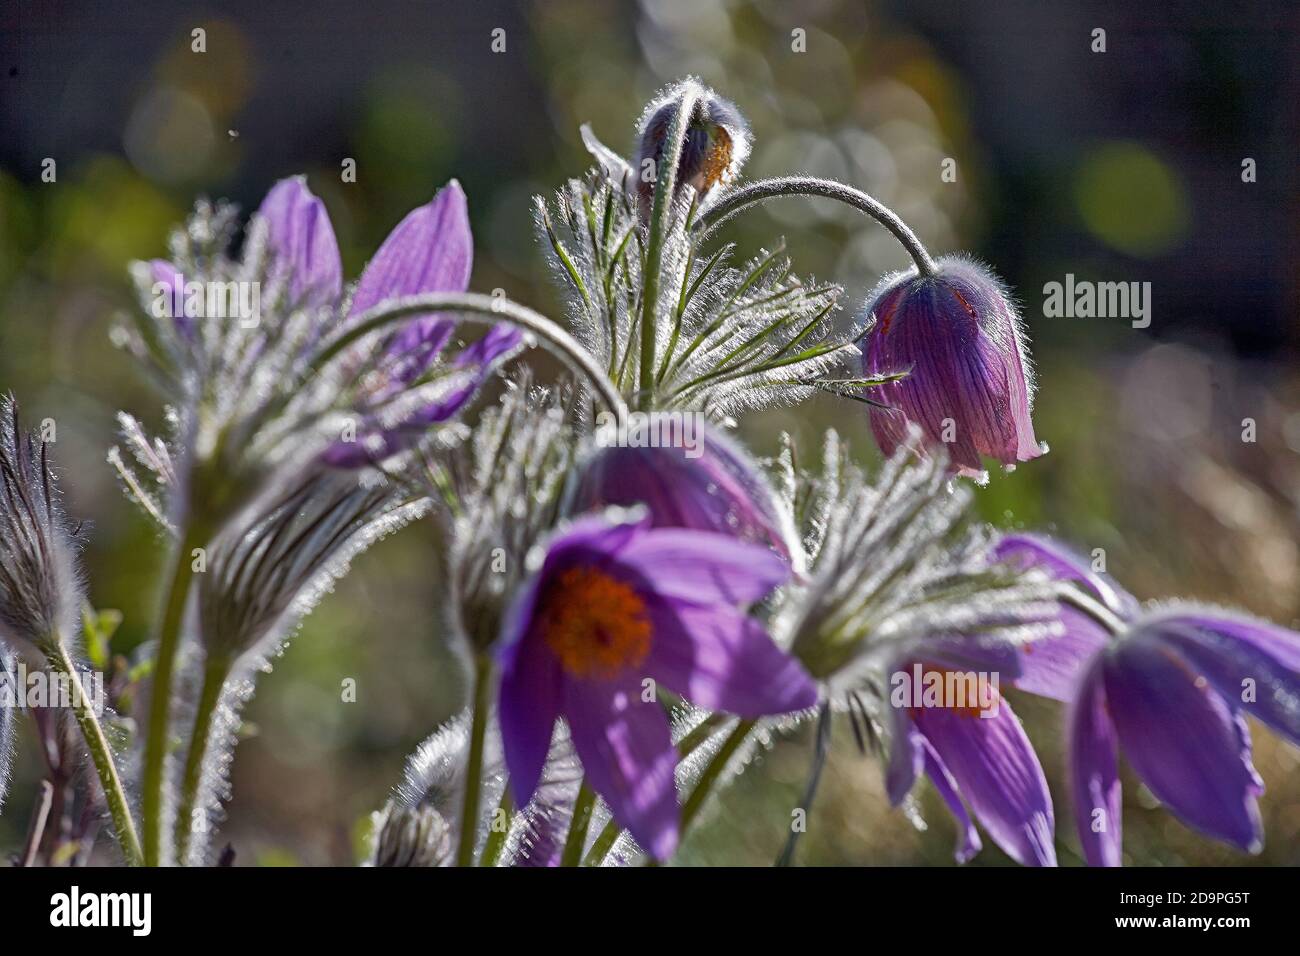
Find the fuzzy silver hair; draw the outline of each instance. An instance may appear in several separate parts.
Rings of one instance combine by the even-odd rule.
[[[75,535],[63,514],[45,442],[22,430],[17,402],[10,395],[0,402],[0,640],[19,650],[48,648],[55,640],[73,641],[78,635],[83,590],[76,559]]]

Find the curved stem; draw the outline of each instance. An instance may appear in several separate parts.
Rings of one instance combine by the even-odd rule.
[[[595,794],[584,777],[574,804],[570,825],[560,863],[560,867],[577,867],[580,863],[595,803]]]
[[[922,275],[934,274],[935,263],[919,239],[897,214],[866,193],[852,186],[831,180],[794,176],[772,178],[754,182],[730,192],[700,217],[697,226],[702,238],[747,207],[783,196],[801,195],[828,198],[845,204],[873,218],[887,229],[898,240],[913,259]]]
[[[202,776],[202,770],[209,746],[213,720],[216,713],[229,669],[227,662],[220,658],[211,658],[206,665],[182,779],[182,785],[175,824],[176,859],[180,865],[186,865],[193,829],[193,818]]]
[[[491,662],[487,655],[477,654],[474,659],[474,685],[468,759],[466,767],[465,785],[457,859],[457,866],[467,867],[473,865],[481,790],[484,746],[490,706]]]
[[[316,374],[347,348],[373,332],[399,323],[414,316],[434,312],[460,312],[470,321],[489,325],[503,322],[534,334],[540,342],[589,383],[607,408],[624,421],[627,409],[621,395],[590,353],[560,326],[540,313],[508,299],[474,293],[430,293],[387,300],[353,319],[349,328],[326,345],[313,361],[311,371]]]
[[[1060,586],[1057,592],[1060,602],[1071,606],[1093,619],[1114,638],[1126,632],[1129,628],[1124,621],[1100,602],[1088,596],[1074,586],[1066,584]]]
[[[687,83],[668,131],[655,180],[650,226],[643,280],[638,392],[638,408],[648,408],[654,385],[656,349],[656,315],[664,248],[670,227],[676,188],[676,178],[689,124],[697,103],[699,91],[695,84]]]
[[[688,828],[702,809],[713,787],[721,777],[727,765],[756,725],[756,719],[741,720],[728,735],[704,769],[683,808],[681,823],[681,833],[684,838]]]
[[[47,656],[52,666],[76,685],[72,692],[72,709],[83,735],[101,783],[119,844],[129,865],[138,866],[144,859],[136,829],[110,747],[74,666],[61,639],[56,635]]]
[[[173,562],[158,632],[158,642],[151,687],[147,737],[145,741],[142,786],[143,844],[145,865],[156,866],[161,863],[164,768],[169,747],[169,729],[172,677],[181,634],[185,606],[193,573],[191,551],[205,543],[206,532],[195,523],[183,528]]]

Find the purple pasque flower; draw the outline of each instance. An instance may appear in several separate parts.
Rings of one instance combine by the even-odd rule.
[[[593,511],[609,506],[645,506],[652,527],[673,527],[728,534],[746,541],[769,546],[799,569],[800,548],[786,512],[779,506],[774,492],[744,449],[714,427],[700,422],[686,441],[689,418],[671,422],[659,430],[651,428],[653,416],[646,425],[619,433],[609,430],[598,432],[598,442],[603,443],[582,468],[574,498],[574,511]]]
[[[450,419],[473,395],[502,357],[515,349],[521,340],[517,330],[499,326],[451,360],[452,367],[470,372],[465,383],[401,417],[400,422],[380,421],[378,409],[418,382],[442,354],[456,326],[453,320],[439,314],[411,317],[381,345],[383,359],[357,410],[364,416],[355,441],[336,441],[325,450],[322,460],[337,467],[356,467],[378,461],[410,446],[429,424]],[[363,271],[351,298],[344,324],[384,301],[424,293],[466,291],[474,257],[466,198],[458,182],[452,180],[428,203],[415,209],[392,231]],[[336,239],[324,204],[310,192],[303,176],[282,180],[269,192],[258,212],[266,222],[273,261],[270,275],[283,278],[292,303],[317,309],[339,305],[342,295],[342,271]]]
[[[1300,634],[1251,617],[1215,608],[1171,605],[1138,618],[1124,635],[1093,657],[1083,676],[1068,724],[1071,779],[1079,835],[1089,864],[1115,866],[1121,863],[1121,793],[1117,756],[1121,750],[1143,783],[1181,821],[1200,832],[1252,853],[1262,848],[1263,835],[1257,800],[1264,787],[1251,762],[1251,738],[1244,716],[1250,716],[1300,745]]]
[[[893,707],[893,739],[885,786],[892,805],[900,804],[922,772],[930,779],[959,826],[956,859],[964,864],[983,847],[971,816],[978,820],[1001,849],[1021,865],[1056,866],[1053,804],[1041,764],[1015,713],[993,688],[994,700],[982,706],[927,706]],[[909,662],[899,669],[906,675],[918,663],[925,674],[947,675],[949,669],[931,662]]]
[[[1049,538],[1009,534],[996,545],[999,558],[1073,582],[1115,617],[1124,630],[1119,636],[1082,611],[1063,603],[1060,615],[1063,633],[1022,647],[1017,688],[1071,703],[1067,732],[1071,788],[1080,840],[1090,865],[1118,866],[1122,858],[1122,801],[1117,759],[1121,750],[1146,786],[1181,820],[1200,832],[1252,852],[1263,843],[1257,800],[1264,787],[1251,762],[1251,738],[1244,718],[1247,713],[1292,741],[1300,744],[1300,634],[1235,612],[1178,604],[1143,613],[1136,599],[1089,568],[1085,561]]]
[[[877,442],[887,456],[908,442],[908,422],[918,424],[927,443],[943,444],[955,469],[963,475],[983,476],[982,456],[992,457],[1008,466],[1040,456],[1043,452],[1035,438],[1031,418],[1033,380],[1022,323],[1002,283],[982,265],[957,255],[938,258],[934,274],[921,275],[914,269],[885,277],[869,299],[867,311],[875,320],[860,344],[868,377],[908,372],[903,378],[867,388],[865,396],[882,406],[870,408],[870,423]]]
[[[1017,649],[1019,672],[1012,684],[1020,690],[1064,702],[1072,701],[1086,662],[1110,641],[1110,633],[1097,620],[1070,604],[1060,603],[1058,613],[1059,633],[1019,645]],[[1003,535],[993,547],[993,557],[1020,570],[1035,570],[1057,581],[1072,583],[1122,621],[1138,614],[1139,606],[1135,598],[1104,575],[1093,570],[1086,560],[1061,543],[1042,535],[1018,533]]]
[[[623,520],[615,513],[582,516],[552,540],[541,563],[512,604],[503,627],[499,713],[506,763],[517,804],[526,805],[539,786],[557,716],[564,716],[590,786],[604,798],[614,816],[653,857],[664,860],[676,849],[680,813],[674,778],[677,759],[666,714],[652,691],[659,683],[700,706],[751,718],[806,709],[817,702],[818,688],[801,666],[773,643],[762,625],[743,610],[788,579],[789,566],[770,550],[723,535],[684,529],[651,528],[648,520]]]

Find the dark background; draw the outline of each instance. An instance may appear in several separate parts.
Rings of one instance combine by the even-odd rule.
[[[155,604],[162,544],[119,494],[105,461],[119,407],[157,424],[161,403],[107,338],[114,312],[131,307],[127,262],[164,254],[167,234],[199,194],[255,206],[276,178],[303,171],[329,207],[351,277],[399,218],[455,175],[467,190],[476,237],[475,289],[500,289],[547,312],[558,306],[532,235],[529,201],[587,166],[577,126],[587,120],[611,147],[627,150],[641,106],[667,81],[694,72],[738,104],[756,134],[749,175],[802,171],[850,179],[898,210],[935,253],[966,249],[995,266],[1022,302],[1041,378],[1035,425],[1053,452],[979,492],[980,510],[998,524],[1052,529],[1086,549],[1105,548],[1110,570],[1142,598],[1182,594],[1238,604],[1294,627],[1300,610],[1299,280],[1300,17],[1295,3],[757,2],[342,3],[0,2],[0,387],[16,392],[29,415],[58,421],[56,452],[74,513],[94,519],[86,558],[93,602],[124,611],[121,650],[143,641]],[[248,714],[259,733],[239,748],[229,832],[245,862],[350,862],[368,811],[381,805],[407,751],[461,703],[460,681],[435,631],[440,599],[431,531],[418,527],[380,545],[320,608],[270,676]],[[802,851],[810,862],[949,862],[951,825],[931,794],[922,801],[936,833],[918,834],[883,803],[877,766],[856,757],[845,736]],[[882,273],[905,263],[889,236],[837,208],[788,200],[747,217],[728,233],[750,252],[784,234],[800,272],[843,282],[850,314]],[[775,854],[808,761],[807,740],[782,741],[727,796],[713,824],[688,843],[684,859],[765,862]],[[1043,283],[1077,278],[1152,283],[1153,323],[1138,331],[1122,319],[1045,318]],[[1135,862],[1242,862],[1246,859],[1189,834],[1134,785],[1127,786],[1126,847]],[[1300,863],[1300,765],[1295,754],[1257,732],[1269,839],[1262,862]],[[869,458],[874,453],[860,407],[829,398],[744,423],[761,451],[785,428],[807,440],[833,423]],[[1016,699],[1053,779],[1063,862],[1078,862],[1061,776],[1058,708]],[[21,835],[37,769],[26,740],[19,778],[0,825],[0,846]],[[339,703],[339,680],[357,678],[359,703]],[[190,30],[206,29],[207,53],[190,52]],[[344,157],[357,160],[357,183],[339,182]],[[940,181],[943,158],[957,160],[957,182]],[[45,157],[57,160],[57,182],[40,182]],[[1093,28],[1106,29],[1106,53],[1091,52]],[[791,52],[793,29],[806,30],[807,53]],[[1241,181],[1245,157],[1257,161],[1257,182]],[[505,30],[506,52],[491,52],[493,29]],[[1258,440],[1241,440],[1247,418]],[[1004,860],[989,847],[978,862]]]

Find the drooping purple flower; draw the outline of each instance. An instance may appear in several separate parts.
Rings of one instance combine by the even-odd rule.
[[[872,295],[867,308],[875,320],[861,344],[867,376],[909,373],[900,379],[866,389],[867,398],[884,406],[870,408],[871,428],[882,451],[888,456],[908,441],[908,423],[920,426],[925,442],[944,445],[954,468],[964,475],[984,475],[982,455],[1009,465],[1035,458],[1043,453],[1034,435],[1031,417],[1033,382],[1022,323],[1002,284],[985,267],[962,257],[946,256],[937,260],[934,274],[922,276],[915,269],[885,277]]]
[[[1089,864],[1115,866],[1121,863],[1121,793],[1117,757],[1121,750],[1142,781],[1173,814],[1193,829],[1252,853],[1262,847],[1263,836],[1257,801],[1264,787],[1251,762],[1251,740],[1244,716],[1250,715],[1300,745],[1300,634],[1246,616],[1215,609],[1171,606],[1137,619],[1126,634],[1091,659],[1070,713],[1068,732],[1072,790],[1079,836]]]
[[[674,527],[721,533],[768,546],[797,565],[798,545],[776,502],[775,494],[742,447],[711,426],[703,426],[686,442],[684,421],[656,433],[670,440],[650,444],[650,429],[628,430],[628,441],[598,449],[582,470],[574,500],[576,511],[598,510],[607,506],[645,506],[653,527]]]
[[[1072,701],[1088,660],[1109,642],[1109,633],[1097,620],[1069,604],[1061,602],[1058,614],[1060,633],[1018,646],[1019,674],[1012,683],[1019,689],[1063,702]],[[1086,561],[1064,545],[1045,536],[1029,534],[1010,534],[1002,537],[994,547],[994,558],[1022,569],[1039,571],[1058,581],[1073,583],[1119,618],[1126,621],[1138,612],[1138,602],[1130,594],[1090,567]]]
[[[1003,698],[983,710],[967,706],[921,706],[892,709],[894,737],[886,777],[886,790],[892,803],[897,806],[912,788],[919,773],[926,773],[958,824],[958,842],[955,855],[958,862],[968,862],[983,846],[971,816],[977,818],[1000,848],[1021,865],[1056,866],[1053,805],[1043,770],[1017,716]]]
[[[666,715],[652,692],[658,683],[703,707],[749,717],[796,711],[812,706],[819,695],[814,682],[743,609],[786,580],[790,569],[771,551],[728,536],[682,529],[652,529],[646,521],[619,521],[603,514],[581,517],[550,543],[541,565],[513,602],[503,627],[499,716],[510,782],[518,805],[526,805],[539,785],[557,716],[564,716],[591,787],[604,798],[614,816],[654,858],[664,859],[674,851],[678,838],[679,812],[674,777],[677,758]]]
[[[324,462],[339,467],[357,467],[378,461],[412,445],[428,425],[448,419],[461,409],[488,377],[499,360],[519,346],[520,334],[508,326],[499,326],[451,360],[452,367],[470,372],[465,383],[401,417],[401,422],[381,421],[377,410],[419,381],[440,357],[456,328],[453,319],[440,315],[418,315],[407,320],[381,346],[385,353],[376,382],[363,398],[362,419],[355,441],[336,441],[323,452]],[[473,252],[466,197],[454,179],[428,203],[410,212],[386,239],[363,272],[353,294],[345,323],[387,300],[424,293],[461,292],[468,288]],[[342,293],[341,269],[334,232],[322,202],[310,192],[301,176],[277,182],[259,209],[266,222],[273,261],[271,274],[284,277],[293,303],[315,308],[339,303]]]

